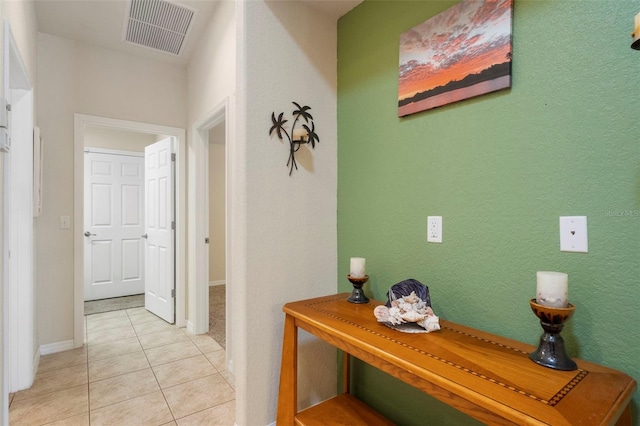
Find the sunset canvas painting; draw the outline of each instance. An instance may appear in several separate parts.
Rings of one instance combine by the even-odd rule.
[[[510,87],[512,50],[511,42],[512,24],[512,0],[465,0],[409,30],[401,34],[398,97],[398,115],[401,117]]]

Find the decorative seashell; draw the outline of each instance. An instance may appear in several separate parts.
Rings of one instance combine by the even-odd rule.
[[[414,323],[425,329],[423,332],[435,331],[440,329],[439,318],[435,315],[431,306],[428,287],[413,279],[409,279],[393,285],[389,290],[387,304],[378,306],[374,310],[374,315],[378,320],[393,328],[404,331],[403,324],[410,323]]]
[[[383,305],[378,305],[374,310],[374,315],[380,323],[381,322],[387,322],[389,318],[389,309],[387,306]]]
[[[434,315],[429,315],[420,323],[419,324],[429,332],[434,331],[440,330],[439,317],[438,317]]]
[[[423,315],[415,311],[411,310],[412,311],[406,311],[401,314],[401,317],[404,321],[409,322],[418,322],[426,318],[426,315]]]
[[[391,302],[406,296],[410,296],[413,291],[415,294],[420,300],[424,301],[427,306],[431,306],[429,291],[427,286],[414,279],[407,279],[391,286],[387,294],[388,298],[386,305],[387,307],[391,307]]]
[[[403,297],[405,303],[412,304],[418,303],[420,300],[416,294],[415,295],[415,291],[412,291],[410,295],[406,296]]]

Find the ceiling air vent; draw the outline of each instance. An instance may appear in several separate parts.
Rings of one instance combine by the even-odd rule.
[[[174,3],[162,0],[131,0],[128,4],[124,33],[124,40],[128,42],[178,56],[181,55],[194,20],[196,10]]]

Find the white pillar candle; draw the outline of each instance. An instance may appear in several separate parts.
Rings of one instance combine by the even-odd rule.
[[[536,300],[538,304],[551,307],[559,307],[563,308],[568,306],[568,276],[566,273],[545,271],[537,271],[537,285]]]
[[[358,257],[354,257],[350,259],[350,276],[356,278],[363,278],[365,275],[365,258]]]
[[[295,141],[306,141],[308,138],[308,132],[304,129],[295,129],[293,132],[292,139]]]

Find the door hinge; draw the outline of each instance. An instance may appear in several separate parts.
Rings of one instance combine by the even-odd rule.
[[[205,244],[209,244],[210,243],[210,239],[209,238],[205,238]]]
[[[176,153],[172,153],[171,156],[171,161],[174,161],[175,163],[176,159]]]
[[[5,152],[10,152],[11,140],[8,129],[9,127],[9,123],[8,112],[11,111],[11,105],[6,102],[8,101],[4,98],[0,98],[0,151]]]
[[[176,229],[176,225],[175,221],[172,221],[171,224],[171,229],[174,230]]]
[[[175,298],[175,289],[172,289],[171,292],[171,297],[174,298]]]

